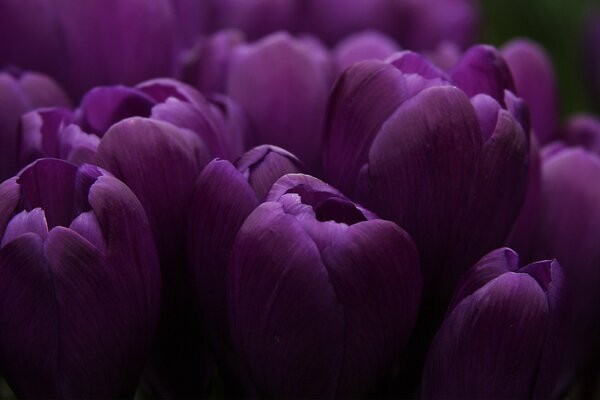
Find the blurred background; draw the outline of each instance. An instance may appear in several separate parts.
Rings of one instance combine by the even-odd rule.
[[[561,112],[563,116],[585,110],[594,111],[597,115],[600,111],[600,99],[593,99],[592,88],[584,71],[587,54],[583,44],[586,31],[590,29],[592,18],[599,18],[600,8],[600,0],[481,0],[482,24],[481,41],[499,46],[514,37],[527,37],[540,43],[546,48],[554,63],[560,88]],[[600,19],[596,19],[594,24],[600,24]]]

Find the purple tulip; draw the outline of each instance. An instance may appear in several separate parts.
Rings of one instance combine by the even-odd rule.
[[[237,47],[230,62],[227,89],[228,95],[246,111],[254,138],[253,145],[270,144],[279,146],[297,155],[309,171],[317,171],[321,146],[321,129],[326,100],[330,87],[332,75],[332,64],[328,53],[317,41],[294,39],[282,32],[267,37],[253,44]]]
[[[564,378],[568,380],[600,351],[597,339],[600,334],[600,275],[597,270],[600,263],[600,247],[597,242],[600,235],[600,156],[582,147],[569,147],[563,143],[554,143],[544,148],[542,154],[542,169],[541,196],[537,205],[538,213],[537,218],[533,220],[533,236],[526,248],[528,260],[555,256],[562,265],[573,295],[573,317],[570,327],[570,339],[568,345],[569,361]],[[585,137],[578,128],[566,134],[574,143]],[[570,125],[572,127],[580,124],[575,119]],[[596,130],[594,134],[600,137],[600,130]]]
[[[396,0],[393,4],[394,8],[392,12],[394,17],[392,32],[402,46],[412,50],[430,50],[434,49],[443,42],[453,42],[461,48],[465,48],[473,43],[478,34],[480,17],[477,2],[470,0]]]
[[[358,62],[371,59],[384,60],[394,53],[400,50],[398,44],[392,39],[380,33],[373,31],[367,31],[355,34],[348,37],[339,43],[333,51],[333,55],[337,70],[340,73],[349,66]]]
[[[84,96],[78,109],[73,112],[63,109],[42,109],[31,111],[22,117],[19,142],[19,165],[23,166],[38,158],[45,157],[61,158],[78,164],[87,163],[96,163],[98,143],[112,125],[124,119],[135,116],[168,122],[193,133],[199,138],[210,157],[217,156],[232,160],[242,153],[247,129],[244,115],[238,106],[225,96],[217,95],[207,99],[194,89],[177,81],[166,79],[158,79],[144,82],[133,88],[122,86],[94,88]]]
[[[69,99],[59,86],[52,79],[37,73],[15,71],[13,72],[0,72],[0,182],[12,176],[18,171],[17,148],[17,128],[21,115],[34,108],[52,106],[69,107],[70,103]]]
[[[540,142],[543,145],[555,139],[558,130],[559,108],[558,89],[553,67],[549,56],[544,49],[534,42],[528,40],[518,39],[507,43],[502,49],[502,53],[510,69],[515,82],[516,93],[526,101],[531,111],[532,128]]]
[[[444,322],[430,347],[423,379],[422,398],[550,398],[554,396],[562,363],[566,330],[565,323],[568,312],[568,294],[562,269],[556,260],[541,261],[520,267],[518,254],[508,248],[501,248],[490,253],[473,266],[458,286]]]
[[[52,76],[64,85],[74,98],[78,98],[93,86],[119,84],[135,84],[143,80],[173,73],[176,47],[175,14],[170,0],[149,1],[144,0],[91,2],[71,0],[34,0],[25,2],[18,0],[1,0],[0,37],[12,39],[3,41],[0,45],[0,64],[12,63],[24,68],[41,71]]]
[[[351,66],[339,79],[330,98],[325,133],[324,172],[327,179],[348,194],[356,194],[357,198],[384,218],[393,220],[409,232],[420,250],[425,294],[443,307],[462,273],[481,256],[504,242],[521,207],[527,184],[529,143],[521,123],[526,124],[526,111],[521,101],[509,92],[512,80],[497,51],[489,46],[476,46],[467,52],[461,61],[447,74],[432,65],[416,53],[406,52],[397,54],[386,62],[368,61]]]
[[[562,134],[564,141],[571,146],[580,146],[591,152],[596,153],[600,158],[600,119],[594,116],[586,114],[571,116],[567,122]]]
[[[370,212],[353,203],[332,187],[312,177],[299,174],[289,174],[276,181],[263,203],[251,213],[240,229],[235,240],[228,270],[228,301],[230,332],[235,350],[247,367],[261,395],[271,397],[361,397],[373,382],[384,373],[407,341],[417,315],[420,293],[420,277],[417,251],[410,237],[394,223],[378,219]]]
[[[156,251],[148,222],[141,204],[129,188],[104,170],[90,165],[77,166],[61,160],[43,159],[28,166],[16,177],[0,184],[0,285],[3,294],[0,300],[0,361],[4,378],[19,397],[30,398],[117,398],[133,396],[154,334],[159,313],[160,273]]]
[[[222,28],[237,28],[244,32],[252,39],[256,39],[273,32],[281,30],[293,30],[296,23],[296,16],[298,12],[299,5],[297,0],[216,0],[214,4],[216,15],[218,25]]]
[[[236,397],[246,395],[254,390],[235,355],[230,348],[229,330],[226,311],[227,307],[226,299],[227,287],[226,281],[228,260],[235,237],[240,227],[247,217],[262,201],[274,182],[283,175],[300,171],[300,162],[296,157],[282,149],[272,146],[263,145],[255,148],[243,155],[234,165],[224,160],[213,160],[203,171],[196,182],[188,224],[188,251],[192,275],[195,279],[195,294],[204,324],[209,331],[215,354],[223,370],[222,378],[234,380],[228,383],[226,390],[233,391]]]

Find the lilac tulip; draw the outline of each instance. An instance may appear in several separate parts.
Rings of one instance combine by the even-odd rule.
[[[1,0],[0,37],[12,39],[3,41],[0,45],[0,64],[12,63],[24,68],[36,70],[49,74],[60,82],[74,98],[78,98],[93,86],[119,84],[131,85],[157,76],[170,75],[174,72],[176,48],[175,14],[170,0],[147,1],[143,0],[90,2],[73,0],[34,0],[25,2],[18,0]]]
[[[0,362],[5,379],[17,395],[24,398],[117,398],[133,396],[158,322],[160,291],[160,273],[156,251],[147,218],[141,204],[129,188],[104,170],[90,165],[76,166],[68,162],[52,159],[42,159],[26,167],[14,178],[7,180],[0,185],[0,285],[3,295],[0,299]]]
[[[325,133],[324,172],[327,179],[348,194],[353,195],[384,218],[391,219],[407,230],[415,240],[420,251],[424,278],[425,295],[443,308],[461,274],[481,256],[504,242],[521,207],[527,185],[529,144],[526,111],[522,102],[509,91],[513,87],[510,73],[496,50],[488,46],[476,46],[468,51],[448,75],[415,53],[405,52],[395,55],[386,62],[368,61],[351,66],[339,79],[330,98]]]
[[[530,109],[532,128],[540,142],[543,145],[555,139],[558,132],[559,107],[558,88],[552,63],[549,56],[541,46],[529,40],[517,39],[506,44],[502,49],[502,53],[511,71],[516,87],[516,93],[526,101]]]
[[[215,355],[223,370],[223,378],[229,380],[226,390],[237,396],[247,395],[255,390],[249,382],[245,372],[231,350],[230,345],[226,298],[227,288],[226,280],[228,260],[235,237],[241,225],[251,212],[260,204],[275,181],[285,174],[299,172],[302,166],[296,157],[282,149],[272,146],[263,145],[252,149],[235,162],[235,166],[224,160],[213,160],[203,171],[196,182],[188,224],[188,251],[192,275],[195,280],[195,294],[201,315],[208,330]]]
[[[22,114],[35,108],[52,106],[69,107],[71,102],[61,88],[50,78],[42,74],[27,72],[23,73],[16,71],[0,72],[0,182],[14,175],[18,171],[17,148],[18,135],[17,131],[19,120]]]
[[[550,398],[556,395],[557,383],[562,364],[566,331],[565,327],[569,312],[568,293],[561,267],[556,260],[541,261],[520,267],[518,254],[508,248],[501,248],[490,253],[480,260],[467,274],[457,288],[444,322],[430,347],[423,379],[422,398],[466,399],[471,398]]]
[[[309,172],[318,170],[319,158],[321,146],[321,129],[326,100],[332,79],[332,64],[328,52],[315,41],[295,39],[282,32],[267,37],[253,44],[237,47],[232,57],[227,85],[227,94],[246,111],[253,136],[252,145],[270,144],[282,147],[298,156]]]
[[[417,251],[410,237],[394,223],[378,219],[372,213],[353,203],[332,187],[312,177],[299,174],[289,174],[276,181],[263,203],[252,212],[241,227],[234,242],[227,277],[230,333],[234,349],[248,369],[261,395],[271,397],[359,397],[364,395],[371,384],[384,373],[407,341],[416,318],[420,294],[420,275]]]

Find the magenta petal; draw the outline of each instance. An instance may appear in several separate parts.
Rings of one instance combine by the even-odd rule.
[[[376,61],[366,61],[348,68],[338,79],[329,100],[324,135],[324,151],[323,155],[324,175],[328,181],[348,195],[353,195],[359,170],[367,160],[367,156],[371,143],[385,121],[408,96],[405,79],[402,73],[389,64]]]

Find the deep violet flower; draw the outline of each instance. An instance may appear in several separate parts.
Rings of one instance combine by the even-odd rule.
[[[141,204],[129,188],[104,170],[90,165],[77,166],[61,160],[42,159],[26,167],[18,175],[0,184],[0,286],[3,294],[0,298],[0,362],[4,377],[19,398],[120,398],[134,395],[158,321],[160,305],[160,272],[156,250],[147,219]]]

